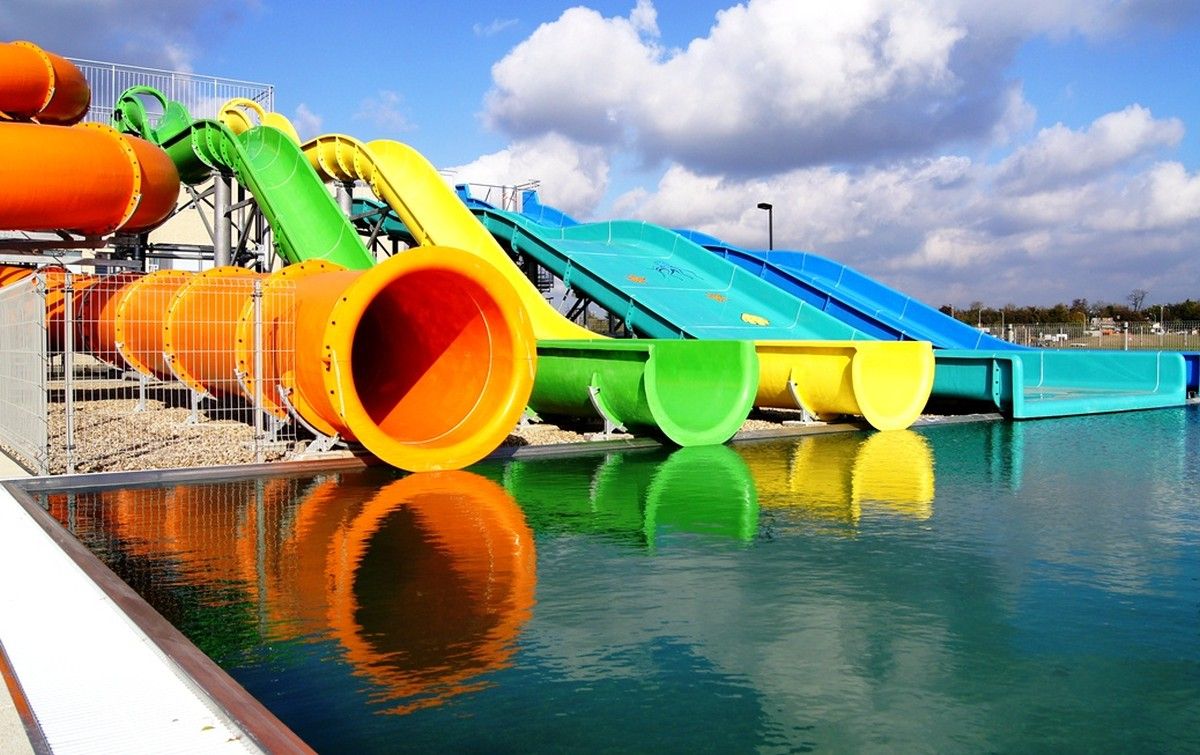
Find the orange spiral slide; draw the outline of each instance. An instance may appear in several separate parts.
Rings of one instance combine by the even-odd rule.
[[[50,349],[62,349],[67,300],[72,303],[77,344],[97,357],[161,379],[177,378],[196,392],[220,397],[259,387],[264,407],[282,417],[285,411],[277,389],[282,386],[299,415],[318,431],[356,441],[387,463],[413,472],[469,466],[497,447],[516,424],[532,390],[537,348],[529,317],[514,288],[476,257],[456,249],[430,247],[394,257],[368,270],[352,271],[325,263],[299,264],[268,276],[225,267],[198,275],[179,271],[111,276],[72,276],[73,297],[67,298],[63,271],[44,273]],[[160,148],[100,124],[60,125],[77,121],[86,112],[88,93],[82,75],[72,64],[27,42],[0,43],[0,230],[67,230],[89,235],[148,230],[163,220],[176,204],[180,179],[173,163]],[[262,298],[263,374],[256,375],[253,285],[259,279],[263,291],[284,294]],[[0,268],[0,283],[21,281],[22,271]]]

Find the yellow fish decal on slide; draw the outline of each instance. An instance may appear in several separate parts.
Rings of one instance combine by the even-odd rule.
[[[742,321],[755,326],[769,326],[770,322],[769,320],[760,316],[744,312],[741,316]]]

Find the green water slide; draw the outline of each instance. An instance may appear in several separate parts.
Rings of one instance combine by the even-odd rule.
[[[183,181],[193,185],[207,180],[214,170],[232,175],[252,193],[273,230],[280,255],[290,263],[318,258],[351,269],[366,269],[376,264],[362,241],[293,140],[274,128],[258,128],[236,135],[223,124],[212,120],[193,120],[182,103],[168,100],[161,92],[149,87],[134,87],[125,91],[114,106],[114,125],[118,130],[138,136],[160,146],[173,159]],[[163,112],[155,124],[147,108],[147,100],[158,102]]]
[[[748,341],[615,340],[573,341],[567,340],[538,342],[539,371],[529,403],[541,415],[586,416],[593,411],[604,419],[607,427],[660,434],[681,447],[724,443],[740,428],[753,405],[758,384],[759,364],[754,344]]]

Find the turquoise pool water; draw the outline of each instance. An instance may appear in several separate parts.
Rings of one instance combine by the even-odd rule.
[[[46,501],[52,513],[187,635],[319,751],[467,750],[492,752],[587,751],[1196,751],[1200,746],[1200,411],[1192,408],[1050,421],[950,425],[900,433],[827,435],[726,447],[480,465],[469,472],[401,477],[385,471],[56,496]]]

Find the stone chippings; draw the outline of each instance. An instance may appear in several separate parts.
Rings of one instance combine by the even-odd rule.
[[[232,419],[208,419],[202,411],[200,423],[189,424],[190,408],[172,408],[160,400],[148,400],[144,411],[135,411],[138,401],[130,399],[103,399],[76,402],[75,441],[75,469],[76,473],[210,466],[255,463],[254,426]],[[52,475],[65,472],[65,413],[63,403],[51,403],[49,412],[50,466]],[[290,449],[267,445],[263,460],[272,461],[284,458]]]
[[[75,401],[75,472],[129,471],[170,468],[246,464],[255,463],[254,428],[246,422],[201,411],[199,423],[189,424],[190,410],[177,397],[149,398],[143,411],[136,411],[138,400],[124,397]],[[508,447],[584,443],[601,437],[602,425],[597,422],[582,420],[570,423],[531,422],[516,427],[500,445]],[[65,473],[65,409],[62,401],[51,401],[49,406],[50,465],[52,474]],[[800,418],[800,413],[784,410],[756,410],[743,426],[742,431],[778,430]],[[306,443],[302,441],[264,445],[264,461],[282,460],[302,452]],[[626,440],[635,436],[617,432],[609,437]]]

